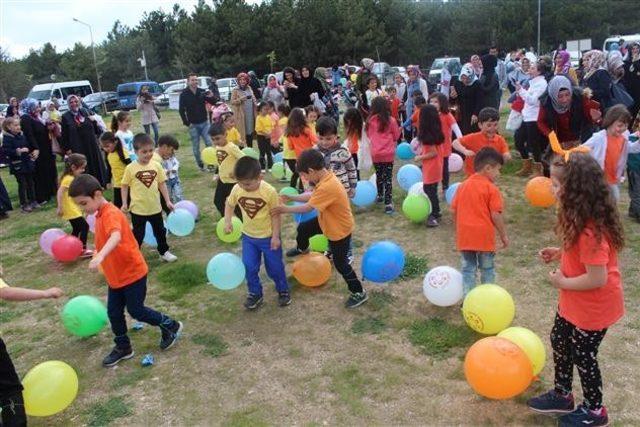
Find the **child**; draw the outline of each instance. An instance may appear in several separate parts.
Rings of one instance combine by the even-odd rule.
[[[162,214],[162,209],[158,192],[160,192],[169,210],[173,210],[173,205],[170,199],[166,183],[166,176],[164,170],[159,162],[151,159],[154,155],[154,142],[148,134],[140,133],[134,137],[133,143],[137,160],[126,166],[123,176],[121,189],[122,195],[122,211],[126,213],[129,209],[128,200],[129,192],[131,188],[131,206],[130,210],[133,228],[133,233],[139,245],[141,245],[145,234],[146,223],[150,222],[155,237],[158,243],[157,248],[162,260],[166,262],[175,262],[178,258],[170,252],[166,239],[166,234]]]
[[[280,143],[280,139],[285,129],[281,127],[279,123],[280,118],[279,111],[276,111],[275,105],[272,101],[268,101],[267,103],[269,107],[269,114],[272,120],[273,126],[270,136],[271,150],[272,154],[279,152]]]
[[[284,213],[306,213],[315,208],[318,212],[318,217],[303,223],[305,227],[298,227],[297,248],[301,253],[308,249],[309,238],[317,234],[324,234],[329,241],[329,246],[335,267],[346,282],[351,293],[345,304],[346,308],[355,308],[364,303],[368,298],[367,294],[353,269],[348,255],[351,243],[351,237],[354,227],[354,222],[348,197],[344,187],[334,174],[325,168],[325,160],[322,154],[316,150],[305,150],[298,158],[297,166],[300,174],[314,186],[313,192],[294,196],[281,196],[284,201],[296,201],[305,203],[297,206],[279,206],[271,210],[273,215],[278,215]]]
[[[238,204],[243,212],[242,258],[246,271],[248,294],[244,307],[249,310],[257,309],[263,302],[263,291],[259,276],[260,265],[262,256],[264,256],[267,274],[275,283],[278,294],[278,306],[285,307],[291,303],[291,299],[283,262],[280,237],[281,221],[279,216],[270,214],[271,210],[279,205],[278,193],[271,185],[262,180],[260,164],[254,159],[246,156],[237,160],[234,169],[234,175],[238,182],[233,188],[226,202],[225,209],[225,233],[230,233],[233,227],[231,221],[234,209]]]
[[[326,115],[318,120],[317,125],[318,140],[317,149],[323,154],[325,161],[325,167],[332,172],[342,184],[350,199],[354,196],[357,183],[357,170],[350,153],[348,149],[340,145],[338,141],[338,131],[337,126],[334,120]]]
[[[618,104],[613,106],[608,109],[602,122],[603,130],[595,133],[583,145],[590,148],[591,154],[596,160],[604,171],[605,178],[615,199],[619,201],[620,195],[619,184],[624,175],[625,168],[627,163],[628,154],[633,153],[640,153],[640,142],[630,142],[628,139],[628,127],[631,123],[631,115],[623,104]]]
[[[175,151],[179,149],[179,143],[176,138],[170,135],[163,135],[158,140],[158,147],[156,151],[161,158],[161,164],[165,172],[167,181],[166,182],[171,202],[175,204],[183,199],[181,182],[178,173],[180,164],[175,155]]]
[[[114,133],[108,131],[101,134],[100,141],[103,151],[107,152],[107,165],[108,175],[111,176],[111,185],[113,189],[113,203],[116,207],[121,208],[122,204],[121,184],[124,171],[127,165],[131,163],[129,152],[123,147],[122,142]]]
[[[105,199],[99,182],[91,175],[83,174],[74,179],[69,189],[69,194],[86,214],[96,214],[95,243],[97,252],[89,264],[89,269],[101,269],[108,284],[107,309],[115,344],[113,349],[102,361],[103,366],[108,367],[116,365],[119,361],[132,358],[134,354],[127,332],[127,326],[124,314],[125,306],[131,316],[136,320],[160,327],[161,333],[160,350],[167,350],[176,342],[183,328],[183,324],[144,305],[147,288],[148,267],[142,254],[139,249],[139,239],[132,234],[137,230],[135,221],[133,233],[124,214]],[[134,145],[138,147],[139,157],[149,163],[154,143],[150,136],[145,134],[138,134],[134,139]],[[138,161],[128,166],[125,172],[137,169]],[[144,145],[140,143],[140,135],[146,136]],[[155,190],[153,199],[158,203],[157,190]],[[162,173],[162,169],[158,168],[158,173]],[[156,239],[161,243],[156,232]],[[144,232],[144,222],[142,228]]]
[[[640,153],[630,154],[629,153],[627,165],[627,173],[629,184],[629,197],[630,201],[628,213],[629,217],[640,223]],[[640,137],[640,112],[636,117],[633,127],[634,134],[629,137],[629,141],[637,142]]]
[[[368,105],[372,105],[372,102],[375,98],[383,95],[383,91],[378,88],[378,77],[374,75],[369,77],[367,81],[367,89],[365,93]]]
[[[366,132],[370,142],[371,148],[371,156],[375,168],[377,185],[378,198],[378,202],[384,201],[386,214],[392,214],[394,210],[392,202],[392,185],[393,165],[397,143],[396,142],[400,134],[400,129],[396,121],[390,115],[390,110],[388,101],[383,97],[378,97],[373,99],[370,109],[369,117],[366,124]]]
[[[308,105],[310,106],[305,107],[304,111],[306,115],[306,121],[314,136],[316,136],[316,124],[317,120],[320,115],[320,113],[316,107],[312,105]]]
[[[218,161],[219,173],[219,178],[217,182],[214,198],[214,204],[221,216],[223,217],[225,212],[226,201],[237,181],[234,175],[234,170],[237,160],[245,156],[238,146],[229,142],[226,138],[225,128],[217,123],[213,123],[210,128],[209,133],[216,151]],[[240,210],[236,207],[236,216],[242,218]]]
[[[286,160],[287,164],[293,173],[291,181],[291,186],[295,188],[298,187],[301,191],[303,187],[296,169],[296,159],[304,150],[312,148],[317,141],[317,137],[315,131],[315,122],[313,125],[313,130],[306,120],[304,110],[297,108],[293,108],[289,116],[285,133],[286,141],[288,145],[293,151],[293,153],[285,151],[283,156]]]
[[[38,149],[30,144],[21,131],[20,122],[18,118],[12,116],[5,118],[2,124],[3,136],[2,145],[2,149],[9,160],[9,165],[10,173],[15,176],[18,186],[19,199],[22,212],[29,213],[34,209],[40,207],[36,201],[35,190],[34,172],[35,168],[35,159],[39,153]]]
[[[74,178],[84,173],[87,163],[85,155],[74,153],[66,157],[64,170],[57,193],[57,215],[64,219],[69,221],[72,227],[71,235],[75,236],[81,240],[83,245],[83,250],[81,257],[86,258],[93,256],[93,251],[87,249],[86,246],[89,229],[89,226],[82,214],[79,208],[68,194],[69,187]]]
[[[468,134],[455,140],[451,146],[466,156],[464,164],[465,175],[469,176],[474,173],[474,157],[479,150],[484,147],[492,147],[502,155],[505,162],[511,159],[508,146],[505,140],[501,135],[497,134],[499,118],[499,114],[497,110],[491,107],[486,107],[479,111],[478,118],[479,132]]]
[[[436,107],[432,105],[426,105],[422,107],[420,115],[420,130],[417,138],[422,145],[421,153],[415,159],[422,162],[423,188],[429,199],[432,207],[431,212],[427,220],[427,227],[436,227],[439,225],[438,221],[441,216],[437,191],[438,185],[442,180],[443,174],[443,162],[445,151],[445,139]]]
[[[543,262],[560,261],[560,269],[548,273],[552,287],[559,289],[559,301],[551,336],[555,368],[554,390],[528,400],[528,405],[532,410],[549,414],[564,414],[560,419],[560,425],[608,426],[607,410],[602,404],[602,381],[597,359],[598,349],[607,330],[624,316],[624,302],[621,278],[617,255],[624,245],[623,229],[618,215],[615,201],[605,175],[597,162],[587,153],[569,152],[567,158],[555,157],[551,165],[551,178],[558,203],[556,231],[562,243],[562,248],[547,247],[538,252]],[[574,409],[572,385],[575,364],[582,386],[583,403]]]
[[[129,153],[133,153],[134,149],[133,145],[134,135],[130,129],[131,125],[131,117],[129,111],[119,111],[113,115],[111,123],[111,130],[115,135],[116,137],[120,139],[124,147]]]
[[[293,165],[288,166],[291,170],[295,169],[295,153],[292,149],[288,147],[288,143],[286,139],[285,133],[287,126],[288,121],[288,117],[291,111],[290,107],[283,103],[278,106],[278,110],[279,118],[277,124],[278,132],[280,136],[278,143],[282,145],[283,157],[283,166],[286,166],[287,160],[291,160],[291,156],[293,153]],[[287,182],[286,176],[283,176],[280,181],[283,182]],[[293,187],[295,188],[295,184]]]
[[[363,133],[363,121],[362,116],[357,108],[351,107],[347,109],[344,115],[343,120],[346,138],[345,144],[348,148],[356,168],[358,167],[358,153],[360,146],[360,142],[362,138],[366,137],[366,133]],[[360,172],[357,168],[357,180],[360,180]]]
[[[504,157],[491,147],[482,147],[473,157],[475,173],[466,180],[459,186],[451,206],[456,230],[457,250],[461,252],[463,283],[465,296],[476,284],[476,271],[480,268],[482,284],[495,283],[494,259],[496,250],[495,235],[496,229],[502,242],[502,248],[506,248],[509,244],[503,217],[503,201],[502,196],[494,181],[499,176],[501,167],[504,163]]]
[[[259,161],[263,172],[271,169],[273,162],[270,144],[271,133],[274,127],[274,121],[270,115],[270,109],[269,104],[263,101],[258,106],[258,114],[255,125],[255,129],[257,136],[259,152]]]
[[[393,86],[389,86],[385,89],[389,99],[391,112],[391,115],[399,124],[400,122],[399,110],[401,102],[397,95],[397,89]]]
[[[451,138],[452,132],[456,134],[456,138],[462,138],[462,133],[457,123],[455,118],[451,113],[449,107],[449,100],[442,92],[437,92],[429,95],[429,103],[435,106],[438,111],[442,132],[444,136],[443,155],[443,172],[442,181],[443,193],[445,193],[449,186],[449,169],[448,165],[449,157],[452,153],[452,142]]]
[[[0,337],[0,372],[1,376],[0,387],[0,425],[8,426],[27,426],[27,421],[22,392],[23,388],[14,366],[7,351],[4,341]],[[61,289],[54,287],[44,290],[34,290],[14,287],[10,287],[2,278],[3,271],[0,265],[0,300],[13,301],[17,302],[44,299],[60,298],[63,294]]]
[[[222,122],[226,131],[226,137],[227,141],[232,143],[238,146],[243,147],[245,146],[240,136],[239,132],[235,126],[235,118],[232,112],[228,112],[230,113],[225,113],[222,117]]]

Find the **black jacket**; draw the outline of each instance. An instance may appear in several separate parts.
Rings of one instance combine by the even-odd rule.
[[[186,88],[181,92],[179,99],[179,112],[183,123],[186,127],[192,124],[199,124],[208,121],[208,114],[205,107],[205,101],[215,106],[215,100],[213,96],[209,97],[205,95],[205,91],[198,87],[194,95],[190,88]]]
[[[6,132],[5,131],[3,138],[2,150],[10,161],[9,165],[11,174],[25,174],[32,173],[35,168],[35,162],[31,160],[30,153],[37,149],[37,146],[31,144],[22,132],[16,135]],[[17,154],[16,150],[20,148],[28,148],[30,152]]]

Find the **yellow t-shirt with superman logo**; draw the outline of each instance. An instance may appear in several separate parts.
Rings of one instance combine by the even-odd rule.
[[[128,185],[131,202],[129,208],[130,212],[139,215],[145,216],[154,215],[161,212],[161,207],[159,189],[159,184],[166,181],[166,175],[161,164],[152,159],[148,164],[142,165],[137,160],[128,165],[125,169],[121,185]]]
[[[250,237],[257,238],[264,238],[272,236],[271,216],[270,210],[279,205],[279,197],[277,192],[274,187],[264,181],[260,181],[260,185],[256,191],[247,192],[237,184],[233,188],[226,202],[232,207],[239,205],[243,215],[243,233]]]
[[[245,155],[236,144],[229,142],[224,146],[215,146],[219,168],[219,178],[222,183],[235,183],[236,180],[233,174],[237,160]]]
[[[226,137],[227,141],[235,144],[236,145],[240,145],[241,141],[241,139],[239,131],[234,126],[226,131]]]

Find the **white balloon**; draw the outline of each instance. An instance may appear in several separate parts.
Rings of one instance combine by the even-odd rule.
[[[408,195],[419,195],[428,198],[428,197],[424,191],[423,183],[421,182],[417,182],[411,186],[408,192]]]
[[[440,266],[434,268],[427,273],[423,282],[423,292],[428,301],[437,306],[446,307],[454,305],[460,302],[463,298],[463,285],[462,274],[454,268],[447,266]]]
[[[458,172],[462,170],[464,161],[463,160],[461,156],[456,153],[452,153],[449,157],[449,171],[453,173]]]

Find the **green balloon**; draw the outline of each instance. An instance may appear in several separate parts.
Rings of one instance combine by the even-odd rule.
[[[322,234],[316,234],[309,239],[310,247],[311,251],[318,252],[324,252],[329,250],[329,243],[327,238]]]
[[[272,166],[271,171],[272,175],[277,179],[281,179],[281,178],[285,177],[290,180],[292,174],[291,170],[287,167],[285,166],[281,163],[276,163]]]
[[[242,151],[246,156],[251,157],[255,159],[259,159],[259,153],[254,149],[250,147],[246,147],[242,149]]]
[[[431,212],[431,205],[428,199],[422,196],[418,195],[408,195],[405,199],[402,205],[402,210],[405,215],[410,221],[418,223],[424,220],[428,217]]]
[[[73,298],[66,303],[61,314],[63,324],[69,333],[76,336],[83,337],[87,337],[97,334],[108,322],[107,310],[103,303],[98,299],[92,296],[83,295]]]
[[[242,233],[243,224],[241,220],[234,216],[232,219],[232,232],[228,234],[224,233],[225,221],[222,217],[218,222],[216,228],[216,234],[220,240],[226,243],[233,243],[237,242],[240,238]]]
[[[293,196],[299,195],[299,194],[298,190],[292,187],[285,187],[281,189],[279,193],[280,195]],[[286,204],[288,205],[293,205],[294,201],[291,201]]]

